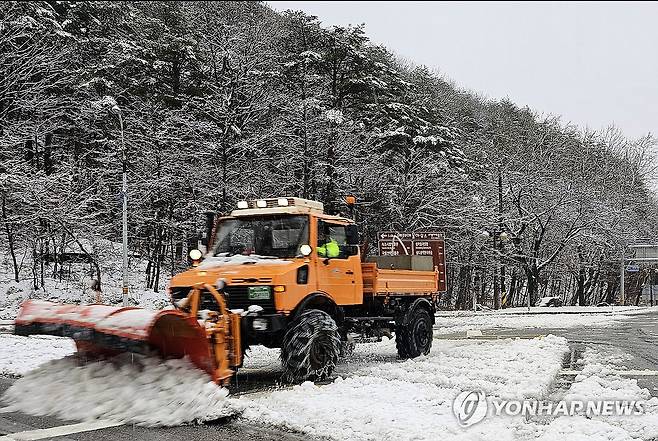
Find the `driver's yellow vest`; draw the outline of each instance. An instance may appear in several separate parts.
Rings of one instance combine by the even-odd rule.
[[[330,241],[318,247],[317,250],[319,256],[322,257],[334,258],[340,256],[340,249],[338,243],[332,238]]]

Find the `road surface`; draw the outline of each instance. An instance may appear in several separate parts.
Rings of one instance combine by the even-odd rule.
[[[515,336],[531,336],[539,334],[552,334],[566,337],[572,350],[570,360],[565,360],[565,369],[571,369],[587,347],[596,348],[616,348],[632,357],[626,364],[629,371],[650,371],[639,375],[628,375],[628,377],[637,378],[639,386],[647,388],[653,396],[658,396],[658,314],[649,313],[630,316],[625,320],[614,325],[603,327],[588,327],[560,329],[548,328],[520,330],[498,329],[483,331],[484,336],[496,336],[500,337]]]

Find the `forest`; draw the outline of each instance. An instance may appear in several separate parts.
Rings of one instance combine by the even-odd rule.
[[[344,212],[343,196],[355,195],[364,253],[375,253],[377,231],[445,230],[448,256],[448,291],[441,296],[442,308],[469,309],[473,300],[490,307],[522,305],[545,296],[558,296],[568,305],[615,303],[619,294],[621,256],[628,244],[657,236],[658,201],[650,182],[656,170],[656,141],[651,135],[631,140],[614,126],[598,132],[577,127],[559,118],[461,89],[433,69],[402,60],[387,49],[370,41],[362,26],[324,27],[319,18],[295,11],[277,12],[261,2],[150,2],[0,2],[0,261],[7,280],[29,280],[34,290],[44,289],[47,279],[73,277],[59,256],[74,248],[87,259],[86,270],[104,286],[109,274],[103,244],[121,242],[122,134],[127,154],[130,258],[147,264],[133,267],[132,282],[144,289],[163,291],[168,277],[189,265],[187,252],[197,246],[207,212],[227,214],[239,200],[288,195],[318,200],[335,212]],[[625,277],[628,301],[634,303],[652,271],[643,270]]]

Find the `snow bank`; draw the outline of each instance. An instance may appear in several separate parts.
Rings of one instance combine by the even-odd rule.
[[[620,377],[616,372],[620,369],[625,369],[624,363],[631,358],[624,354],[595,351],[589,348],[584,354],[582,362],[583,369],[564,396],[564,400],[630,400],[645,402],[645,415],[623,416],[600,416],[592,415],[590,419],[584,416],[560,417],[550,423],[540,440],[563,439],[565,434],[576,433],[580,435],[579,440],[587,441],[610,440],[658,440],[658,398],[652,396],[648,390],[639,386],[637,379]]]
[[[436,318],[435,330],[441,334],[448,334],[462,332],[473,329],[513,328],[518,329],[530,329],[534,328],[559,329],[578,327],[584,327],[607,326],[627,319],[626,315],[616,314],[530,314],[526,315],[499,313],[487,313],[489,314],[468,315],[440,316]]]
[[[124,354],[112,360],[83,364],[74,356],[50,362],[27,374],[8,389],[1,400],[8,405],[7,411],[18,411],[33,415],[51,415],[67,420],[89,421],[99,419],[144,426],[173,426],[200,421],[211,420],[235,414],[240,411],[236,401],[227,399],[228,391],[215,385],[206,374],[196,368],[186,360],[163,360]]]
[[[563,337],[548,336],[544,338],[530,339],[510,339],[498,341],[444,342],[435,341],[436,347],[429,356],[390,363],[378,363],[356,370],[355,375],[366,375],[417,383],[433,384],[461,391],[466,390],[480,390],[491,396],[506,398],[538,398],[548,393],[549,386],[561,368],[561,359],[569,347]]]
[[[35,336],[25,337],[8,334],[0,334],[0,375],[19,376],[45,363],[55,359],[59,359],[74,353],[77,349],[72,339],[48,336]]]
[[[561,367],[561,360],[568,347],[565,339],[551,336],[543,339],[486,341],[437,342],[430,355],[413,360],[395,361],[395,345],[392,340],[373,345],[357,345],[356,355],[338,370],[342,376],[331,384],[318,386],[308,382],[288,390],[279,390],[267,396],[239,398],[244,407],[243,417],[304,432],[310,435],[332,439],[369,440],[394,439],[406,440],[467,439],[490,439],[493,433],[497,440],[511,440],[516,438],[516,425],[522,423],[508,418],[492,418],[465,430],[459,427],[452,413],[452,399],[463,390],[481,389],[492,395],[520,398],[540,396],[546,393],[554,377]]]

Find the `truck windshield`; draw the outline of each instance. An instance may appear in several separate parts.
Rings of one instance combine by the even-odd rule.
[[[228,219],[221,222],[216,233],[216,245],[214,251],[214,256],[251,255],[257,255],[263,257],[290,258],[302,255],[299,251],[300,246],[308,243],[308,217],[302,215],[298,216],[284,215],[274,215],[270,216],[263,216]]]

